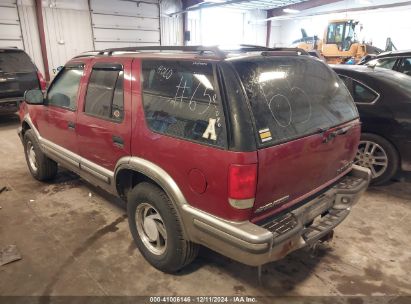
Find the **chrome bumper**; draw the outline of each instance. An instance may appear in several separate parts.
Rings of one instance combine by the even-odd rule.
[[[232,222],[218,218],[187,205],[183,206],[183,218],[189,238],[194,241],[233,259],[248,265],[256,266],[280,259],[295,250],[314,243],[326,236],[347,217],[352,206],[356,204],[363,192],[367,189],[371,175],[368,169],[354,165],[352,171],[341,179],[332,187],[314,199],[293,210],[259,224],[255,224],[248,221],[240,222]]]

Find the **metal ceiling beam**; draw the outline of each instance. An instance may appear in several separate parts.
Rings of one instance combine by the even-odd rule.
[[[287,8],[301,11],[309,9],[316,7],[334,3],[342,1],[343,0],[309,0],[307,1],[301,2],[288,5],[268,10],[267,12],[267,16],[270,17],[275,17],[285,15],[289,15],[282,10]]]
[[[356,12],[361,11],[365,11],[363,12],[374,10],[406,6],[411,5],[411,1],[407,1],[403,2],[399,2],[379,5],[369,6],[356,7],[352,8],[337,9],[317,12],[306,13],[302,12],[299,14],[290,14],[279,16],[270,17],[266,19],[257,21],[260,22],[275,20],[282,20],[291,19],[304,18],[314,16],[331,14],[338,13]]]

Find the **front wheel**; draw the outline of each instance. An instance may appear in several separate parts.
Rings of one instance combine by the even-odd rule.
[[[140,252],[151,265],[160,270],[167,273],[173,273],[179,270],[193,261],[198,253],[198,245],[184,239],[182,233],[182,228],[175,209],[167,195],[158,187],[150,183],[143,182],[134,187],[128,195],[127,209],[128,219],[130,230],[134,240]]]
[[[24,149],[26,161],[30,171],[33,177],[39,181],[43,181],[51,179],[55,177],[57,173],[58,167],[57,163],[46,156],[42,151],[39,143],[36,136],[32,130],[27,130],[24,135]]]
[[[388,181],[396,174],[399,164],[399,157],[395,148],[392,144],[382,137],[374,134],[364,133],[361,137],[357,153],[355,159],[355,164],[371,169],[371,183],[375,185],[386,183]]]

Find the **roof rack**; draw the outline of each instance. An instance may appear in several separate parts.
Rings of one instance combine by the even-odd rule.
[[[292,52],[296,52],[301,54],[302,55],[310,55],[307,51],[301,48],[283,47],[273,47],[275,48],[271,48],[267,51],[275,51]]]
[[[112,48],[100,51],[97,55],[105,55],[110,56],[116,52],[123,52],[146,51],[179,51],[194,52],[198,52],[202,54],[209,52],[214,54],[219,57],[225,58],[225,53],[215,46],[208,47],[204,46],[143,46],[141,47],[132,47],[116,48]]]
[[[214,53],[218,57],[222,58],[222,59],[226,58],[226,54],[230,52],[234,53],[237,52],[268,52],[294,52],[298,55],[309,55],[309,53],[304,50],[300,48],[271,48],[263,46],[248,44],[241,44],[231,49],[221,49],[216,46],[148,46],[125,47],[121,48],[111,48],[99,51],[91,51],[83,53],[74,57],[75,58],[88,57],[98,55],[111,56],[117,52],[127,52],[150,51],[170,51],[197,52],[201,55],[207,53]]]

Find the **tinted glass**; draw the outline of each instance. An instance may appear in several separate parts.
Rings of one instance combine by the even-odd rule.
[[[371,103],[377,100],[378,94],[369,88],[355,80],[352,79],[352,78],[341,75],[340,76],[340,77],[344,82],[353,97],[354,101],[357,103]]]
[[[304,56],[298,57],[269,57],[235,61],[234,64],[240,76],[251,104],[252,111],[254,116],[260,142],[269,145],[290,140],[312,134],[320,129],[329,128],[351,120],[359,116],[350,94],[344,84],[333,71],[320,61]]]
[[[171,61],[150,61],[143,61],[143,73],[144,85],[143,100],[146,119],[149,126],[154,131],[198,142],[222,147],[226,147],[226,134],[224,117],[220,99],[216,91],[216,83],[213,71],[213,66],[209,63],[183,61],[179,62]]]
[[[77,104],[77,94],[79,86],[80,80],[83,74],[83,69],[77,68],[64,68],[58,75],[48,92],[47,99],[47,104],[52,105],[68,108],[75,111]]]
[[[117,120],[121,120],[123,116],[123,72],[116,70],[93,69],[90,78],[87,90],[85,104],[85,112],[89,114],[104,118]]]
[[[388,58],[384,59],[375,59],[370,61],[366,63],[366,65],[376,67],[384,68],[389,69],[393,69],[394,66],[396,61],[396,58]]]
[[[371,103],[375,101],[377,99],[378,95],[374,92],[368,88],[354,80],[353,83],[353,93],[354,101],[360,103]]]
[[[35,67],[27,54],[23,52],[7,51],[0,51],[0,72],[12,73],[15,72],[31,72],[35,71]]]
[[[411,76],[411,58],[403,58],[402,62],[401,63],[401,67],[400,65],[399,71],[410,76]]]

